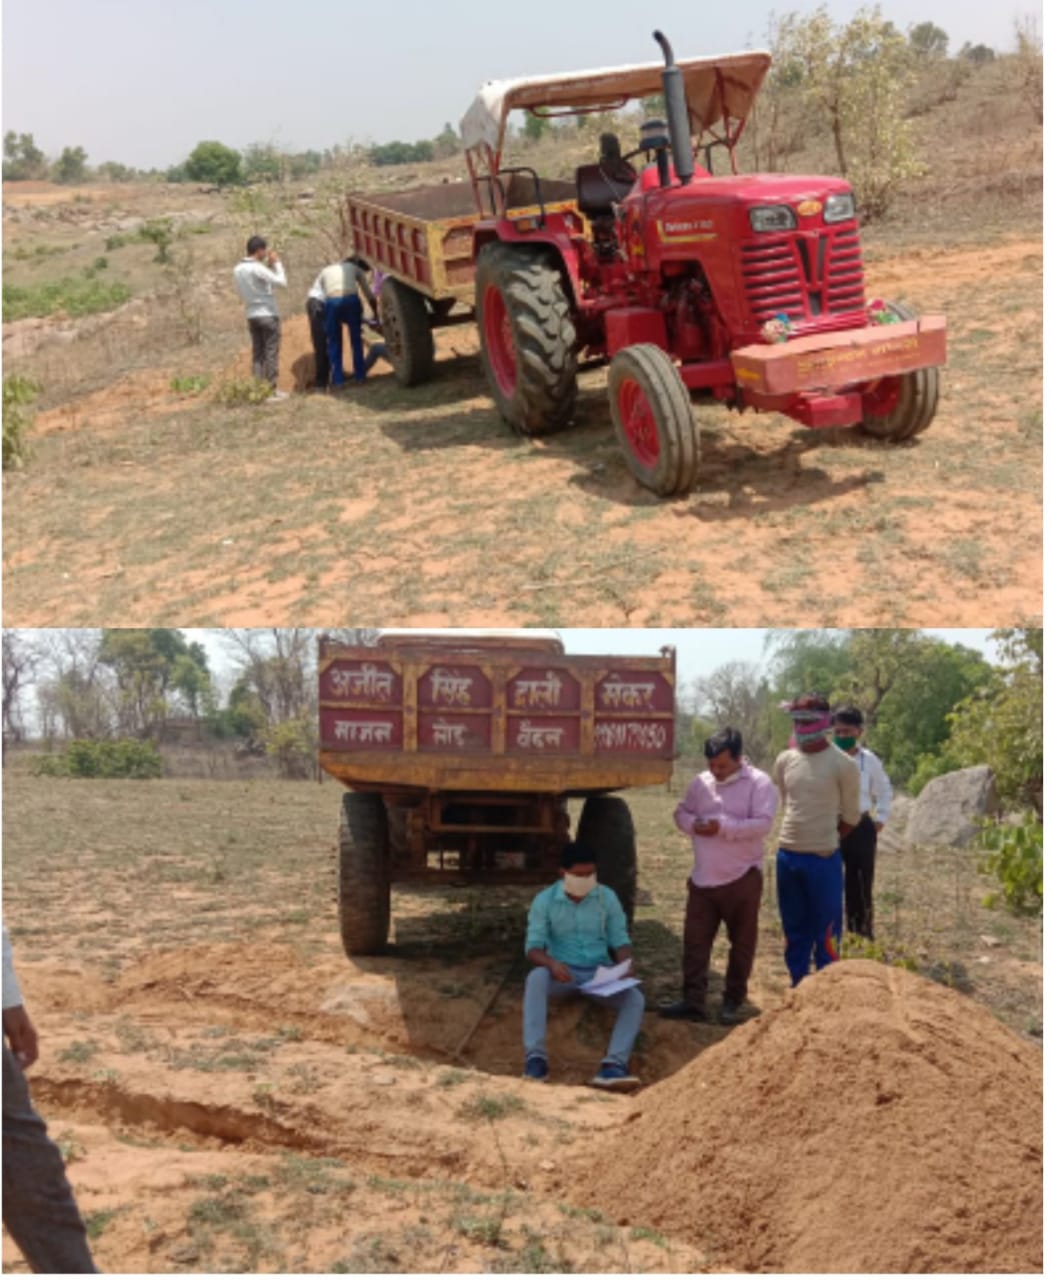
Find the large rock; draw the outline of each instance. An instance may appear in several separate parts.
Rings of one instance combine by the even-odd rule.
[[[935,845],[963,847],[972,840],[982,819],[997,810],[998,800],[992,770],[986,765],[978,765],[943,775],[931,780],[914,803],[909,814],[907,833],[908,842],[913,845]]]
[[[915,802],[913,798],[907,795],[899,793],[894,795],[888,822],[879,836],[879,845],[882,850],[897,852],[907,843],[907,833],[909,818]]]

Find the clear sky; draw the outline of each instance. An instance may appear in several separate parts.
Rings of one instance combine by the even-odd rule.
[[[607,628],[603,629],[558,629],[568,653],[583,653],[657,656],[662,645],[674,645],[677,653],[677,685],[684,691],[696,679],[731,661],[746,661],[762,666],[765,662],[764,644],[769,633],[766,629],[626,629]],[[225,687],[229,678],[230,650],[219,631],[183,629],[187,639],[202,643],[208,655],[210,667]],[[929,630],[950,643],[959,643],[980,652],[989,661],[996,661],[996,648],[987,629]]]
[[[264,141],[292,150],[322,149],[335,143],[407,140],[435,136],[447,121],[457,125],[479,84],[485,80],[653,60],[657,52],[650,33],[659,25],[681,57],[762,47],[771,13],[815,11],[818,0],[743,0],[731,5],[698,4],[695,0],[665,0],[642,6],[635,0],[530,0],[525,5],[487,0],[398,0],[367,5],[348,0],[89,0],[2,0],[3,129],[34,133],[37,145],[53,157],[66,145],[84,145],[91,163],[113,160],[141,167],[166,167],[183,159],[200,139],[217,139],[237,148]],[[948,33],[952,52],[969,40],[1005,51],[1013,45],[1014,18],[1042,12],[1034,0],[1006,6],[971,0],[884,0],[881,12],[903,30],[915,22],[933,21]],[[833,19],[843,22],[860,7],[851,0],[826,0]]]

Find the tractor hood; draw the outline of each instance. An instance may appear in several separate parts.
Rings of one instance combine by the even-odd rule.
[[[663,62],[656,62],[526,78],[488,81],[481,87],[461,122],[462,141],[467,152],[487,148],[498,156],[502,148],[507,118],[511,110],[545,108],[566,113],[575,108],[614,109],[634,100],[661,94]],[[738,130],[748,116],[770,65],[770,55],[763,50],[711,57],[677,60],[675,65],[682,71],[692,133],[699,137],[716,125]]]

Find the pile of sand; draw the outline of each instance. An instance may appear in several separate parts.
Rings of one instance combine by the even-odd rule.
[[[1041,1054],[965,997],[915,976],[865,960],[834,965],[800,985],[782,1006],[745,1025],[664,1082],[646,1091],[624,1126],[604,1136],[573,1175],[573,1198],[699,1244],[727,1269],[794,1272],[979,1271],[1040,1271],[1042,1267],[1042,1189]]]

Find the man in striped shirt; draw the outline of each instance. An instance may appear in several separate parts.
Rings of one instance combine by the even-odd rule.
[[[889,819],[894,791],[879,757],[860,743],[865,729],[863,713],[856,706],[844,705],[835,710],[833,720],[833,743],[856,761],[860,776],[860,822],[839,842],[843,860],[847,931],[873,939],[873,883],[878,834]]]

